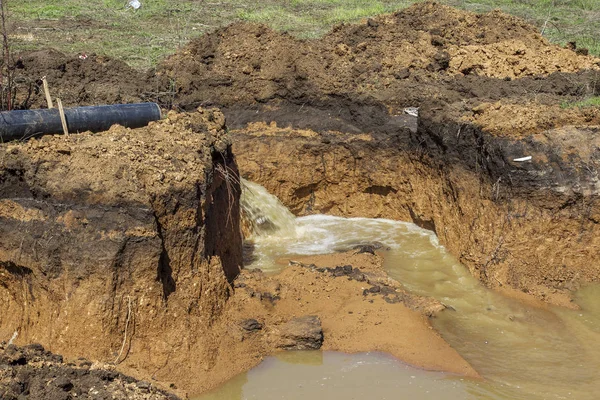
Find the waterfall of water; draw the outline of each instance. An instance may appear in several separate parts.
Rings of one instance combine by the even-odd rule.
[[[294,216],[281,202],[277,197],[269,193],[264,187],[249,181],[241,179],[242,193],[240,202],[245,226],[247,226],[251,237],[268,235],[276,233],[279,236],[294,236],[296,233],[296,225]]]

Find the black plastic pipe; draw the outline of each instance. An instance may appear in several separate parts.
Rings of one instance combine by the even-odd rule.
[[[99,132],[108,130],[112,125],[117,124],[131,128],[146,126],[151,121],[155,121],[161,118],[160,107],[155,103],[139,103],[135,104],[127,104],[65,108],[64,112],[69,133],[75,133],[87,131]],[[20,110],[0,112],[0,143],[15,140],[23,140],[48,134],[62,134],[63,130],[60,115],[58,109],[36,109],[34,110]]]

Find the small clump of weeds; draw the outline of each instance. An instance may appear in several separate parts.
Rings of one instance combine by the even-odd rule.
[[[579,101],[569,102],[565,102],[561,103],[561,108],[565,109],[580,108],[592,108],[590,107],[600,108],[600,96],[590,97]]]

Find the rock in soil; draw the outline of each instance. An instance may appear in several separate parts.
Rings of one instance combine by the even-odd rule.
[[[241,328],[248,332],[255,332],[261,330],[264,326],[256,320],[254,319],[249,319],[242,321]]]
[[[278,328],[276,332],[278,342],[277,347],[287,350],[317,350],[321,348],[323,341],[323,332],[320,317],[313,315],[294,318]]]

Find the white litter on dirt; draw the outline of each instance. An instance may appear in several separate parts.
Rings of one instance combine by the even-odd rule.
[[[403,111],[404,113],[415,117],[418,117],[419,109],[418,107],[406,107],[408,108],[404,108]]]
[[[138,0],[129,0],[128,2],[128,6],[127,8],[131,7],[132,8],[135,10],[138,10],[141,6],[141,2]]]
[[[524,156],[526,157],[516,158],[512,161],[518,162],[521,162],[528,161],[532,159],[532,156]]]
[[[8,343],[8,345],[11,345],[18,336],[18,331],[15,331],[12,336]]]

